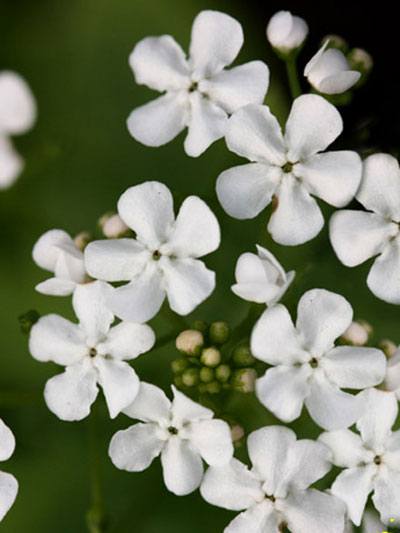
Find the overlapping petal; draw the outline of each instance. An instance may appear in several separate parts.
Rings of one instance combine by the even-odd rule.
[[[161,453],[161,461],[163,469],[163,476],[166,487],[175,494],[180,496],[189,494],[199,487],[203,477],[204,467],[200,455],[193,449],[188,441],[183,440],[176,436],[172,436],[165,445]]]

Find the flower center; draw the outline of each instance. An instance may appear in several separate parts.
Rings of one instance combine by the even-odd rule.
[[[155,250],[152,255],[152,257],[154,261],[158,261],[161,257],[161,254],[159,250]]]
[[[169,425],[168,430],[171,435],[177,435],[178,433],[178,429],[172,426],[170,426]]]
[[[198,83],[199,82],[193,81],[190,86],[188,90],[190,94],[191,93],[195,91],[198,90]]]
[[[89,352],[89,356],[92,358],[96,357],[97,353],[97,352],[96,348],[92,347],[93,348],[90,348]]]
[[[276,497],[275,499],[274,495],[270,495],[266,494],[266,496],[265,494],[266,498],[273,502],[275,502],[276,501]]]
[[[318,366],[318,361],[314,356],[309,362],[310,366],[313,368],[317,368]]]
[[[279,524],[278,528],[281,533],[284,533],[286,530],[288,526],[288,524],[284,521]]]
[[[288,173],[292,172],[293,166],[293,164],[289,162],[286,162],[282,167],[282,169],[284,173]]]
[[[374,461],[375,464],[377,465],[381,465],[382,461],[382,458],[379,456],[375,456]]]

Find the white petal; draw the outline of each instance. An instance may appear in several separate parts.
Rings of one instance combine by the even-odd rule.
[[[330,239],[335,252],[341,262],[347,266],[352,267],[360,264],[372,257],[382,252],[390,238],[398,232],[397,226],[378,215],[361,211],[343,210],[333,214],[330,221]]]
[[[134,48],[129,58],[129,63],[135,75],[136,82],[147,86],[160,92],[176,89],[184,88],[189,82],[189,71],[184,52],[177,42],[170,35],[164,35],[159,37],[147,37],[138,42]]]
[[[256,383],[256,394],[259,401],[273,413],[276,417],[285,422],[290,422],[298,418],[301,413],[304,401],[309,392],[308,379],[312,372],[308,364],[297,367],[287,367],[282,365],[277,367],[268,369],[263,377],[259,378]]]
[[[55,271],[57,260],[61,252],[60,248],[66,245],[73,245],[73,242],[71,238],[65,231],[58,229],[54,229],[46,232],[42,235],[34,245],[32,253],[33,259],[37,265],[46,270],[53,272]]]
[[[363,178],[357,196],[358,201],[363,204],[366,209],[376,212],[384,217],[400,222],[400,171],[398,162],[394,157],[388,154],[381,153],[374,154],[366,158],[363,165]]]
[[[335,383],[341,388],[358,389],[362,389],[380,384],[384,379],[386,371],[386,358],[382,351],[374,348],[362,347],[339,346],[327,353],[321,361],[322,366],[331,381]]]
[[[337,151],[317,154],[302,162],[295,165],[292,172],[301,179],[310,193],[322,199],[326,202],[336,207],[342,207],[348,204],[354,197],[358,189],[360,183],[362,171],[362,163],[360,157],[356,152],[348,151]]]
[[[262,260],[258,255],[251,253],[244,253],[239,258],[236,264],[235,271],[235,276],[237,283],[231,287],[232,291],[240,297],[247,300],[259,303],[267,303],[275,300],[282,291],[286,275],[283,271],[283,279],[280,265],[278,270],[274,263],[267,259]]]
[[[60,278],[53,277],[46,280],[40,283],[35,286],[35,290],[42,294],[56,296],[67,296],[71,295],[74,291],[77,285],[74,281],[60,279]]]
[[[341,134],[343,127],[343,123],[340,115],[336,108],[321,96],[308,94],[298,97],[294,102],[287,121],[286,126],[285,138],[289,148],[288,157],[290,161],[295,162],[301,159],[307,158],[316,153],[324,150]]]
[[[84,336],[78,325],[74,324],[60,316],[52,314],[41,317],[37,323],[31,329],[29,341],[29,349],[32,356],[36,359],[43,362],[48,361],[53,361],[61,365],[70,365],[80,360],[87,352],[87,348]]]
[[[161,273],[150,265],[145,271],[128,284],[117,288],[113,290],[108,299],[108,305],[115,315],[124,320],[140,323],[148,321],[156,315],[160,308],[165,298],[165,293],[161,285]]]
[[[337,386],[332,384],[328,379],[321,374],[315,375],[311,383],[310,395],[306,398],[305,403],[310,415],[317,424],[324,429],[329,430],[333,430],[347,428],[356,422],[364,412],[365,406],[363,399],[359,396],[354,396],[348,393],[341,391]]]
[[[220,241],[220,228],[217,218],[205,202],[196,196],[189,196],[182,204],[177,217],[168,242],[161,249],[161,253],[165,253],[164,250],[177,257],[201,257],[214,251],[219,247]]]
[[[187,123],[188,102],[186,95],[179,92],[169,92],[151,101],[134,109],[129,116],[127,120],[127,125],[129,132],[135,140],[147,146],[154,147],[158,147],[168,143],[178,135],[185,127]]]
[[[223,208],[230,216],[240,219],[248,219],[256,216],[270,203],[278,185],[280,171],[274,167],[268,166],[265,164],[251,163],[244,165],[236,166],[222,172],[217,179],[216,189],[218,198]]]
[[[362,524],[362,533],[375,533],[380,532],[385,530],[385,526],[381,522],[376,512],[370,511],[367,509],[363,515]],[[352,533],[352,528],[349,533]]]
[[[263,361],[271,365],[288,364],[302,362],[308,358],[307,353],[303,351],[299,337],[288,311],[283,305],[279,304],[268,309],[263,313],[253,329],[251,336],[251,350],[254,356]]]
[[[55,376],[47,381],[45,388],[44,394],[47,406],[60,420],[73,421],[81,420],[89,415],[91,406],[97,397],[98,391],[96,383],[96,373],[90,362],[84,362],[67,367],[64,373]]]
[[[111,439],[108,452],[113,463],[117,468],[131,472],[137,472],[142,471],[149,467],[153,460],[160,454],[165,442],[157,437],[158,427],[153,424],[147,424],[139,423],[132,426],[127,429],[116,432]]]
[[[400,523],[400,472],[396,472],[392,470],[383,470],[374,482],[374,493],[372,499],[377,510],[379,511],[382,522],[388,524],[393,527]]]
[[[370,389],[362,393],[365,404],[365,415],[360,418],[357,423],[357,427],[361,434],[363,440],[366,445],[372,449],[378,449],[386,444],[392,428],[396,420],[398,412],[398,405],[396,399],[393,394],[387,392],[374,389]]]
[[[213,413],[211,410],[192,400],[187,396],[172,386],[174,397],[172,404],[172,425],[181,426],[189,422],[198,422],[202,420],[208,420],[213,417]]]
[[[14,148],[10,140],[0,134],[0,190],[10,187],[14,182],[22,171],[24,166],[24,161]]]
[[[165,289],[167,294],[169,304],[172,310],[181,315],[186,315],[191,312],[206,299],[208,298],[215,288],[215,273],[207,268],[203,262],[196,259],[187,258],[185,259],[175,259],[163,261],[161,266],[164,276]]]
[[[139,390],[139,379],[134,369],[130,367],[128,363],[121,361],[106,359],[99,356],[95,358],[94,363],[99,372],[98,381],[103,390],[109,412],[111,418],[115,418],[121,411],[129,406],[133,402],[137,395]]]
[[[250,160],[271,165],[282,166],[286,163],[285,148],[281,128],[276,118],[267,106],[250,104],[236,111],[229,120],[226,135],[227,146],[230,150]]]
[[[313,289],[306,292],[301,298],[298,305],[296,327],[301,333],[304,340],[304,345],[315,357],[323,354],[332,348],[336,339],[346,330],[352,321],[353,313],[351,306],[345,298],[338,294],[322,289]]]
[[[15,438],[12,432],[8,426],[0,419],[0,461],[5,461],[9,459],[13,453],[15,448]]]
[[[280,244],[291,246],[302,244],[314,238],[321,230],[324,224],[324,220],[320,209],[315,199],[310,196],[306,189],[295,177],[290,174],[285,174],[276,192],[277,201],[277,206],[275,210],[272,214],[268,226],[268,230],[275,241]]]
[[[334,495],[341,499],[346,504],[349,517],[355,525],[360,525],[362,517],[368,497],[373,488],[373,480],[376,470],[376,465],[368,465],[357,467],[344,470],[336,479],[332,486],[331,491]]]
[[[130,281],[143,270],[149,258],[149,252],[144,248],[142,244],[135,240],[130,238],[114,239],[94,241],[88,244],[85,250],[85,263],[88,273],[94,278],[112,282],[119,281]]]
[[[222,108],[206,97],[201,95],[197,90],[190,95],[190,111],[188,119],[188,133],[184,142],[184,146],[186,154],[193,157],[198,157],[215,141],[223,137],[225,133],[228,120],[228,116]]]
[[[207,464],[217,466],[225,464],[231,460],[233,453],[233,447],[230,428],[228,424],[222,420],[215,419],[211,420],[202,420],[191,424],[184,433],[190,441],[192,446],[200,455]]]
[[[167,442],[161,453],[161,461],[163,469],[163,476],[165,484],[168,490],[179,496],[187,495],[195,490],[200,486],[203,476],[204,469],[200,455],[193,450],[189,442],[182,440],[176,436],[172,436]]]
[[[224,533],[262,533],[266,532],[271,533],[279,533],[279,515],[274,511],[273,504],[267,499],[254,505],[234,518],[224,530]]]
[[[229,115],[237,110],[250,103],[257,104],[262,104],[269,85],[269,70],[266,64],[260,61],[251,61],[251,62],[235,67],[230,70],[224,70],[210,79],[201,80],[199,84],[199,90],[224,109]]]
[[[322,93],[331,95],[334,94],[340,94],[346,91],[356,84],[361,77],[361,73],[357,71],[349,70],[335,73],[323,79],[318,85],[318,90]]]
[[[104,342],[97,345],[97,352],[102,355],[107,355],[117,359],[133,359],[141,354],[149,351],[153,346],[155,342],[155,334],[150,326],[128,322],[122,322],[111,328]]]
[[[372,461],[374,457],[373,453],[365,448],[362,439],[358,434],[346,429],[338,430],[337,431],[325,432],[320,435],[318,440],[328,446],[333,453],[332,460],[335,465],[344,468],[350,468],[355,467],[363,463],[367,463]]]
[[[381,255],[377,258],[372,266],[367,278],[367,284],[372,293],[379,298],[389,303],[396,304],[400,304],[400,237],[397,237],[384,248]]]
[[[233,458],[229,464],[222,466],[208,468],[204,477],[200,490],[202,496],[208,503],[231,510],[241,510],[246,509],[254,504],[263,500],[265,496],[262,490],[260,481],[248,470],[247,466],[238,460]]]
[[[15,72],[7,71],[0,72],[0,132],[11,134],[11,135],[23,133],[31,128],[36,118],[36,105],[31,91],[25,80]]]
[[[61,279],[74,281],[76,283],[83,283],[87,281],[87,276],[84,261],[84,257],[81,251],[76,248],[75,244],[71,243],[70,244],[60,245],[60,253],[57,258],[54,272],[56,277]]]
[[[394,355],[389,358],[387,366],[387,371],[384,385],[386,390],[391,391],[395,391],[400,390],[400,350],[397,350]]]
[[[147,422],[159,422],[165,425],[170,419],[170,415],[171,403],[163,391],[154,385],[144,382],[140,382],[139,391],[133,403],[126,408],[123,412],[132,418],[135,418]]]
[[[322,443],[307,439],[303,439],[298,441],[290,448],[285,475],[287,484],[300,490],[304,490],[317,481],[325,476],[330,470],[332,466],[331,459],[331,452],[327,446]]]
[[[0,521],[2,520],[10,508],[13,504],[16,498],[18,491],[18,483],[14,476],[8,473],[0,472]]]
[[[202,78],[208,77],[220,71],[226,66],[233,62],[240,50],[243,44],[243,31],[241,25],[233,18],[224,13],[216,11],[206,10],[198,14],[193,23],[191,35],[190,54],[191,65],[197,77]]]
[[[129,188],[122,194],[118,202],[118,211],[120,216],[127,225],[135,231],[138,240],[149,248],[155,249],[168,239],[170,230],[174,222],[173,199],[172,195],[167,186],[159,182],[153,181],[149,181]]]
[[[284,51],[289,51],[299,47],[303,43],[308,33],[308,24],[301,18],[296,16],[292,16],[289,11],[279,11],[272,16],[269,22],[266,30],[268,39],[272,46]]]
[[[108,297],[112,289],[106,282],[99,281],[77,286],[73,296],[73,307],[76,315],[80,322],[80,326],[86,335],[87,343],[92,347],[104,337],[108,333],[110,326],[114,320],[114,316],[106,304]]]

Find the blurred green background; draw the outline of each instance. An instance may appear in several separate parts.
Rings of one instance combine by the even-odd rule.
[[[290,101],[282,67],[268,49],[264,34],[267,16],[261,21],[256,4],[237,1],[163,0],[65,0],[0,0],[0,69],[14,69],[27,79],[38,101],[39,120],[31,133],[14,141],[28,163],[24,173],[12,189],[0,192],[0,358],[0,415],[17,435],[17,449],[12,459],[0,467],[16,475],[21,487],[16,503],[0,526],[6,533],[78,533],[86,531],[85,515],[90,505],[90,477],[93,455],[88,446],[88,421],[69,423],[59,421],[45,406],[41,395],[46,380],[61,370],[51,364],[39,364],[28,355],[27,338],[20,331],[17,316],[33,307],[43,314],[54,311],[72,318],[69,299],[45,297],[35,292],[34,285],[48,276],[31,262],[32,244],[46,229],[62,228],[74,235],[82,230],[94,230],[100,214],[115,209],[116,200],[127,187],[147,180],[162,180],[172,189],[178,205],[188,194],[199,194],[214,209],[222,225],[223,239],[220,249],[206,260],[217,273],[218,286],[211,298],[186,319],[226,319],[234,326],[242,320],[250,306],[230,293],[236,259],[244,250],[252,251],[256,242],[268,246],[288,269],[295,269],[301,275],[289,298],[291,308],[306,288],[323,287],[344,294],[353,304],[356,317],[368,320],[375,326],[376,338],[389,337],[399,341],[399,309],[377,300],[366,288],[365,279],[370,264],[351,270],[339,265],[328,242],[326,227],[318,238],[302,247],[284,248],[272,242],[265,230],[268,213],[264,212],[256,220],[243,222],[229,218],[218,205],[213,187],[219,172],[239,162],[239,158],[228,152],[222,140],[212,146],[202,157],[193,160],[183,153],[183,135],[161,149],[151,149],[138,144],[129,136],[124,122],[132,109],[156,96],[148,89],[135,85],[127,58],[135,43],[144,36],[170,33],[187,49],[192,20],[201,9],[218,9],[233,15],[244,25],[245,43],[237,63],[259,58],[267,61],[273,74],[267,101],[275,113],[284,120]],[[197,493],[182,499],[171,495],[163,486],[159,460],[143,473],[130,474],[116,470],[107,457],[107,444],[116,429],[129,426],[130,420],[122,415],[111,422],[101,402],[96,446],[99,456],[106,513],[109,519],[109,532],[170,533],[204,533],[222,531],[232,514],[205,504]],[[176,355],[173,344],[140,358],[134,365],[142,378],[167,387],[173,378],[168,365]],[[229,406],[247,431],[275,420],[251,396],[237,395]],[[158,337],[177,329],[176,325],[162,314],[151,322]],[[293,425],[301,436],[316,436],[319,432],[305,417]],[[348,136],[345,147],[355,148],[354,136]],[[271,5],[269,16],[280,6]],[[333,211],[324,207],[327,218]]]

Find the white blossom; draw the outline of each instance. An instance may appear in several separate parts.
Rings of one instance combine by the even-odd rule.
[[[300,47],[305,40],[308,34],[308,26],[305,20],[299,17],[293,15],[288,11],[279,11],[272,16],[267,26],[266,32],[268,40],[272,46],[281,52],[286,54]]]
[[[320,437],[321,441],[332,449],[334,464],[344,469],[338,476],[332,485],[331,492],[344,501],[347,507],[349,517],[355,525],[360,525],[364,510],[369,494],[373,492],[372,499],[375,507],[379,512],[382,523],[389,524],[391,519],[394,525],[400,525],[400,431],[392,432],[392,428],[398,413],[398,407],[396,399],[389,393],[375,389],[371,389],[363,393],[367,408],[364,415],[357,423],[358,434],[348,430],[343,430],[323,433]]]
[[[142,421],[125,430],[119,431],[112,438],[109,449],[109,454],[116,467],[132,472],[144,471],[160,454],[165,486],[172,492],[178,495],[186,495],[197,489],[202,481],[204,470],[202,459],[209,465],[221,465],[229,462],[233,454],[233,448],[229,425],[222,420],[214,419],[212,411],[193,401],[172,386],[174,398],[171,403],[162,390],[154,385],[142,382],[137,399],[123,412],[131,417]]]
[[[247,219],[256,217],[274,198],[276,202],[267,228],[275,241],[285,245],[299,245],[314,238],[323,227],[324,221],[320,208],[311,195],[316,196],[336,207],[345,206],[352,200],[359,186],[362,166],[358,155],[351,151],[337,151],[322,153],[338,136],[343,128],[341,116],[334,106],[318,95],[304,95],[297,98],[294,102],[283,134],[277,120],[266,106],[249,105],[236,112],[229,120],[226,137],[226,141],[230,150],[248,159],[251,163],[234,167],[223,172],[217,180],[217,195],[225,211],[234,218]]]
[[[23,134],[31,128],[36,118],[36,105],[30,89],[25,81],[21,76],[14,72],[8,71],[2,71],[0,74],[0,189],[8,187],[12,185],[22,171],[24,164],[22,157],[17,153],[12,144],[10,137],[16,135]]]
[[[248,437],[248,452],[253,466],[250,471],[246,465],[235,459],[223,466],[212,466],[207,471],[200,489],[202,497],[209,503],[234,511],[243,511],[225,528],[224,533],[277,533],[287,527],[293,533],[344,533],[344,506],[339,500],[332,496],[309,487],[327,473],[331,468],[329,449],[320,443],[309,440],[296,440],[296,434],[291,430],[281,426],[268,426],[253,432]]]
[[[42,268],[53,273],[54,276],[40,283],[35,287],[38,292],[48,295],[66,296],[72,294],[78,285],[87,283],[89,279],[85,269],[83,253],[77,246],[73,239],[64,231],[59,229],[53,229],[44,233],[35,244],[32,253],[35,263]]]
[[[98,384],[102,388],[111,418],[115,417],[135,399],[139,389],[139,379],[135,371],[126,361],[133,359],[152,348],[155,338],[152,329],[146,325],[123,322],[111,327],[114,317],[105,304],[107,293],[112,289],[103,282],[97,281],[90,284],[77,286],[73,296],[73,307],[80,324],[73,323],[58,315],[52,314],[41,317],[31,330],[29,342],[29,348],[33,357],[42,362],[52,361],[66,367],[64,372],[48,380],[45,389],[44,395],[48,408],[61,419],[69,421],[80,420],[89,415],[91,406],[98,394]]]
[[[314,289],[305,293],[300,300],[298,305],[296,326],[294,325],[287,309],[280,304],[267,309],[256,324],[251,335],[251,351],[254,356],[272,366],[256,383],[256,392],[258,399],[276,416],[287,423],[299,418],[304,403],[312,419],[320,426],[326,429],[338,429],[350,426],[364,413],[365,405],[362,395],[355,396],[340,389],[362,389],[380,384],[386,375],[386,358],[382,352],[374,348],[346,346],[335,346],[334,342],[351,324],[353,313],[350,304],[340,295],[321,289]]]
[[[356,84],[360,78],[361,73],[355,70],[352,70],[345,56],[340,50],[326,47],[330,44],[328,39],[320,49],[307,64],[305,68],[304,73],[312,87],[321,93],[333,95],[334,94],[340,94],[346,91]]]
[[[6,472],[0,471],[0,521],[2,520],[14,502],[16,498],[18,490],[18,483],[14,476]],[[15,439],[13,434],[7,425],[0,419],[0,461],[6,461],[11,457],[15,449]]]
[[[272,305],[278,302],[282,297],[294,279],[295,271],[286,272],[273,254],[263,247],[256,245],[258,254],[248,253],[243,253],[239,258],[236,265],[235,273],[236,283],[231,288],[236,295],[246,300],[268,305]]]
[[[179,314],[184,315],[189,313],[211,294],[215,286],[215,273],[207,269],[199,258],[217,249],[220,242],[220,231],[218,221],[205,202],[195,196],[189,196],[182,204],[175,220],[172,195],[166,186],[158,182],[146,182],[130,188],[119,198],[118,209],[121,218],[136,234],[136,239],[131,238],[95,241],[89,244],[85,250],[85,259],[86,269],[92,277],[110,282],[129,281],[129,283],[114,289],[108,301],[111,309],[121,319],[139,322],[147,321],[156,314],[167,296],[170,307]]]
[[[367,279],[367,285],[374,295],[387,302],[400,305],[400,170],[397,160],[391,155],[380,153],[369,156],[364,162],[362,182],[356,198],[368,211],[345,210],[335,213],[332,217],[330,224],[330,239],[336,254],[341,262],[347,266],[352,267],[359,265],[372,257],[377,256],[369,272]]]
[[[208,10],[200,12],[193,22],[189,58],[186,57],[182,49],[171,36],[148,37],[140,41],[135,47],[129,60],[137,82],[164,94],[155,100],[134,110],[128,118],[128,127],[131,134],[138,141],[149,146],[159,146],[168,143],[187,127],[188,131],[184,144],[185,151],[188,155],[196,157],[203,153],[214,141],[224,136],[228,117],[232,113],[246,104],[263,102],[269,83],[269,69],[262,61],[252,61],[228,70],[224,69],[234,61],[243,44],[243,33],[241,25],[233,18],[221,12]]]

